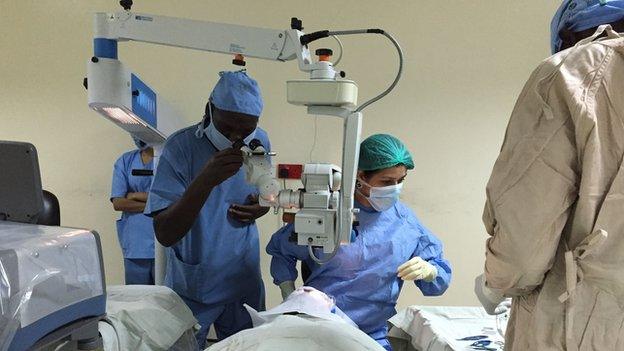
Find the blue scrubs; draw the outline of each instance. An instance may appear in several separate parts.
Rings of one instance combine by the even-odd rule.
[[[260,272],[258,231],[255,223],[242,223],[229,217],[228,210],[231,204],[245,204],[249,195],[258,193],[257,188],[246,183],[245,173],[243,169],[212,190],[190,231],[182,240],[167,249],[166,284],[184,298],[203,328],[198,333],[198,341],[202,347],[210,325],[214,323],[219,337],[224,338],[251,326],[251,320],[243,305],[245,303],[256,309],[264,310],[264,287]],[[199,138],[195,136],[196,125],[177,132],[168,139],[160,158],[145,213],[155,215],[180,199],[187,188],[217,151],[206,136]],[[265,146],[270,147],[266,132],[258,127],[256,136]]]
[[[294,281],[298,275],[296,264],[297,260],[305,261],[312,271],[305,284],[334,297],[338,306],[366,333],[386,348],[390,348],[387,338],[387,320],[396,313],[395,307],[403,282],[397,275],[398,266],[417,255],[433,265],[438,269],[438,277],[432,282],[414,281],[425,296],[439,296],[448,288],[451,277],[451,270],[449,262],[443,258],[442,246],[439,240],[426,228],[420,222],[409,208],[399,202],[393,207],[381,213],[357,204],[361,211],[358,216],[359,225],[356,229],[356,240],[349,245],[340,247],[337,255],[324,265],[318,265],[309,257],[307,247],[297,245],[288,239],[293,229],[293,225],[287,225],[273,235],[267,247],[267,253],[273,256],[271,262],[271,272],[275,285],[287,281]],[[321,251],[317,249],[317,256],[322,256]]]
[[[119,241],[123,252],[126,284],[154,284],[154,239],[153,220],[142,213],[123,212],[121,218],[116,222]],[[134,150],[125,153],[115,162],[112,181],[111,200],[115,198],[125,198],[129,192],[149,192],[152,176],[132,176],[132,169],[144,169],[153,170],[153,162],[151,161],[147,164],[143,163],[140,150]]]

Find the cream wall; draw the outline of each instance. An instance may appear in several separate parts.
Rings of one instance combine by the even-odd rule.
[[[410,283],[402,293],[399,306],[413,304],[476,305],[472,292],[473,278],[482,271],[485,234],[480,220],[486,181],[499,148],[510,111],[524,81],[538,62],[549,54],[549,21],[559,1],[462,0],[444,1],[407,0],[387,1],[188,1],[136,0],[133,11],[274,28],[287,28],[293,15],[303,19],[305,30],[380,27],[394,34],[402,45],[406,56],[405,74],[396,91],[365,111],[364,136],[379,132],[393,133],[408,144],[416,162],[416,170],[409,174],[403,198],[445,244],[445,253],[455,269],[451,287],[442,298],[424,298]],[[0,139],[31,141],[38,149],[44,187],[60,197],[63,225],[93,228],[101,234],[108,284],[123,283],[123,267],[114,225],[116,217],[108,200],[112,165],[116,158],[134,145],[127,134],[86,108],[86,92],[82,85],[87,60],[92,54],[92,12],[120,10],[117,1],[0,0]],[[233,69],[227,56],[135,43],[122,43],[119,49],[120,57],[182,112],[190,125],[200,119],[207,98],[220,70]],[[285,80],[304,77],[293,64],[250,60],[247,69],[262,85],[266,108],[260,125],[268,131],[280,162],[305,162],[310,159],[314,121],[302,108],[288,105],[285,100]],[[344,37],[346,51],[341,67],[359,86],[362,101],[386,87],[396,69],[396,57],[392,47],[379,36]],[[341,133],[337,121],[319,117],[317,146],[311,159],[338,162]],[[279,302],[279,292],[270,281],[268,257],[263,252],[262,267],[268,290],[268,307]],[[270,214],[260,221],[262,249],[277,226],[277,219]],[[329,39],[324,45],[334,45]]]

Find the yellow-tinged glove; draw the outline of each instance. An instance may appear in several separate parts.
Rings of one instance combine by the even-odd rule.
[[[437,268],[428,262],[419,257],[414,257],[401,265],[398,269],[398,277],[405,281],[405,280],[412,281],[419,280],[423,280],[427,282],[432,282],[437,277],[438,273]]]

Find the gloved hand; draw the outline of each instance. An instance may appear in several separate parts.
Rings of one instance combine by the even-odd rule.
[[[401,265],[398,269],[398,277],[405,281],[406,280],[412,281],[417,280],[423,280],[427,282],[432,282],[437,277],[438,273],[437,268],[428,262],[419,257],[414,257]]]
[[[483,274],[475,278],[475,286],[474,291],[479,300],[488,314],[492,315],[496,315],[505,313],[510,310],[511,304],[511,299],[507,299],[501,294],[487,287],[485,283],[485,278]]]
[[[287,300],[285,299],[295,290],[295,286],[294,281],[285,281],[281,283],[280,282],[279,286],[283,300]]]
[[[495,315],[507,313],[511,310],[512,303],[512,299],[510,298],[505,298],[495,309]]]

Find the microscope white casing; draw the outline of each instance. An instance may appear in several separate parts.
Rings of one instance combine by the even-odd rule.
[[[335,247],[335,238],[336,216],[338,205],[338,198],[341,180],[341,172],[339,166],[328,164],[306,164],[304,168],[302,179],[304,190],[301,195],[302,199],[302,206],[300,210],[295,216],[295,228],[297,235],[297,244],[300,245],[322,246],[326,253],[332,252]]]
[[[259,192],[259,204],[266,207],[277,206],[277,203],[280,190],[280,186],[275,176],[275,172],[270,159],[271,156],[263,146],[258,146],[253,150],[248,146],[244,146],[240,149],[244,153],[243,164],[245,170],[247,183],[256,185]]]

